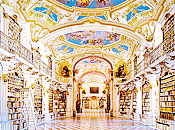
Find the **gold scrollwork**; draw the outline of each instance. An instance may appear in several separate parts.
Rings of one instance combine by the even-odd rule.
[[[7,74],[3,74],[3,81],[6,82],[7,82],[8,78],[8,75]]]
[[[64,62],[60,63],[59,70],[59,77],[61,82],[69,82],[70,78],[71,80],[72,74],[72,68],[71,64],[67,61],[62,61]]]

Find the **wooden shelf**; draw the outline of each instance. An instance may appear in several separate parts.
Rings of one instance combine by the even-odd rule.
[[[7,99],[7,106],[8,116],[8,120],[13,122],[13,124],[17,127],[15,128],[20,128],[20,118],[22,113],[21,111],[22,107],[21,109],[20,93],[20,89],[23,88],[23,77],[20,77],[18,73],[16,72],[12,73],[8,73],[8,78],[7,85],[8,83]]]
[[[174,83],[175,79],[175,75],[168,75],[166,76],[162,78],[161,77],[160,84],[160,118],[164,119],[171,120],[173,121],[175,117],[175,93],[174,95],[175,84],[171,85],[168,84],[170,83]],[[166,92],[165,90],[166,88]]]
[[[150,93],[151,89],[149,83],[147,81],[143,81],[142,86],[142,113],[143,117],[148,116],[150,111]]]
[[[131,107],[130,109],[131,105],[131,100],[132,92],[128,90],[129,91],[124,91],[126,92],[122,91],[120,93],[120,113],[123,114],[127,114],[129,112],[130,112]]]

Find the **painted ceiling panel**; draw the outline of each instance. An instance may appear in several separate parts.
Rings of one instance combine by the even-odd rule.
[[[56,1],[61,3],[69,7],[77,7],[84,8],[93,9],[98,8],[109,7],[113,7],[121,4],[125,2],[127,0],[56,0]]]
[[[127,17],[127,21],[128,21],[132,18],[138,13],[142,13],[141,12],[151,9],[147,6],[144,6],[142,5],[136,8],[134,8],[128,13]]]
[[[74,48],[66,46],[67,45],[62,45],[58,47],[57,48],[58,51],[62,51],[66,53],[70,53],[74,51]]]
[[[126,51],[128,51],[128,46],[124,45],[120,45],[114,48],[112,48],[113,52],[119,53],[125,50]]]
[[[45,7],[38,7],[34,8],[34,11],[40,12],[46,14],[53,20],[56,22],[58,21],[57,18],[57,16],[52,10]]]
[[[103,31],[95,31],[91,30],[93,31],[80,31],[72,33],[69,33],[65,34],[66,38],[67,41],[68,39],[68,41],[78,45],[107,45],[115,42],[119,40],[120,36],[120,34],[111,32]]]
[[[84,18],[87,18],[89,16],[80,16],[76,19],[79,20],[80,20]],[[104,20],[107,20],[105,16],[95,16]]]

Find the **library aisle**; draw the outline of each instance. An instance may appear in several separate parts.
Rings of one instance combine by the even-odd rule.
[[[0,130],[60,130],[64,129],[69,130],[144,130],[175,130],[175,0],[0,0]]]
[[[107,116],[102,115],[104,116],[81,116],[65,118],[60,118],[46,123],[38,126],[37,129],[38,130],[155,130],[155,129],[140,123],[136,121],[129,120],[124,118],[120,118]]]

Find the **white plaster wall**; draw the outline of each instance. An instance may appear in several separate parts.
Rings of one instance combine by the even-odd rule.
[[[154,34],[155,38],[155,46],[153,47],[157,47],[163,40],[163,33],[161,29],[161,24],[157,24],[156,29]]]

